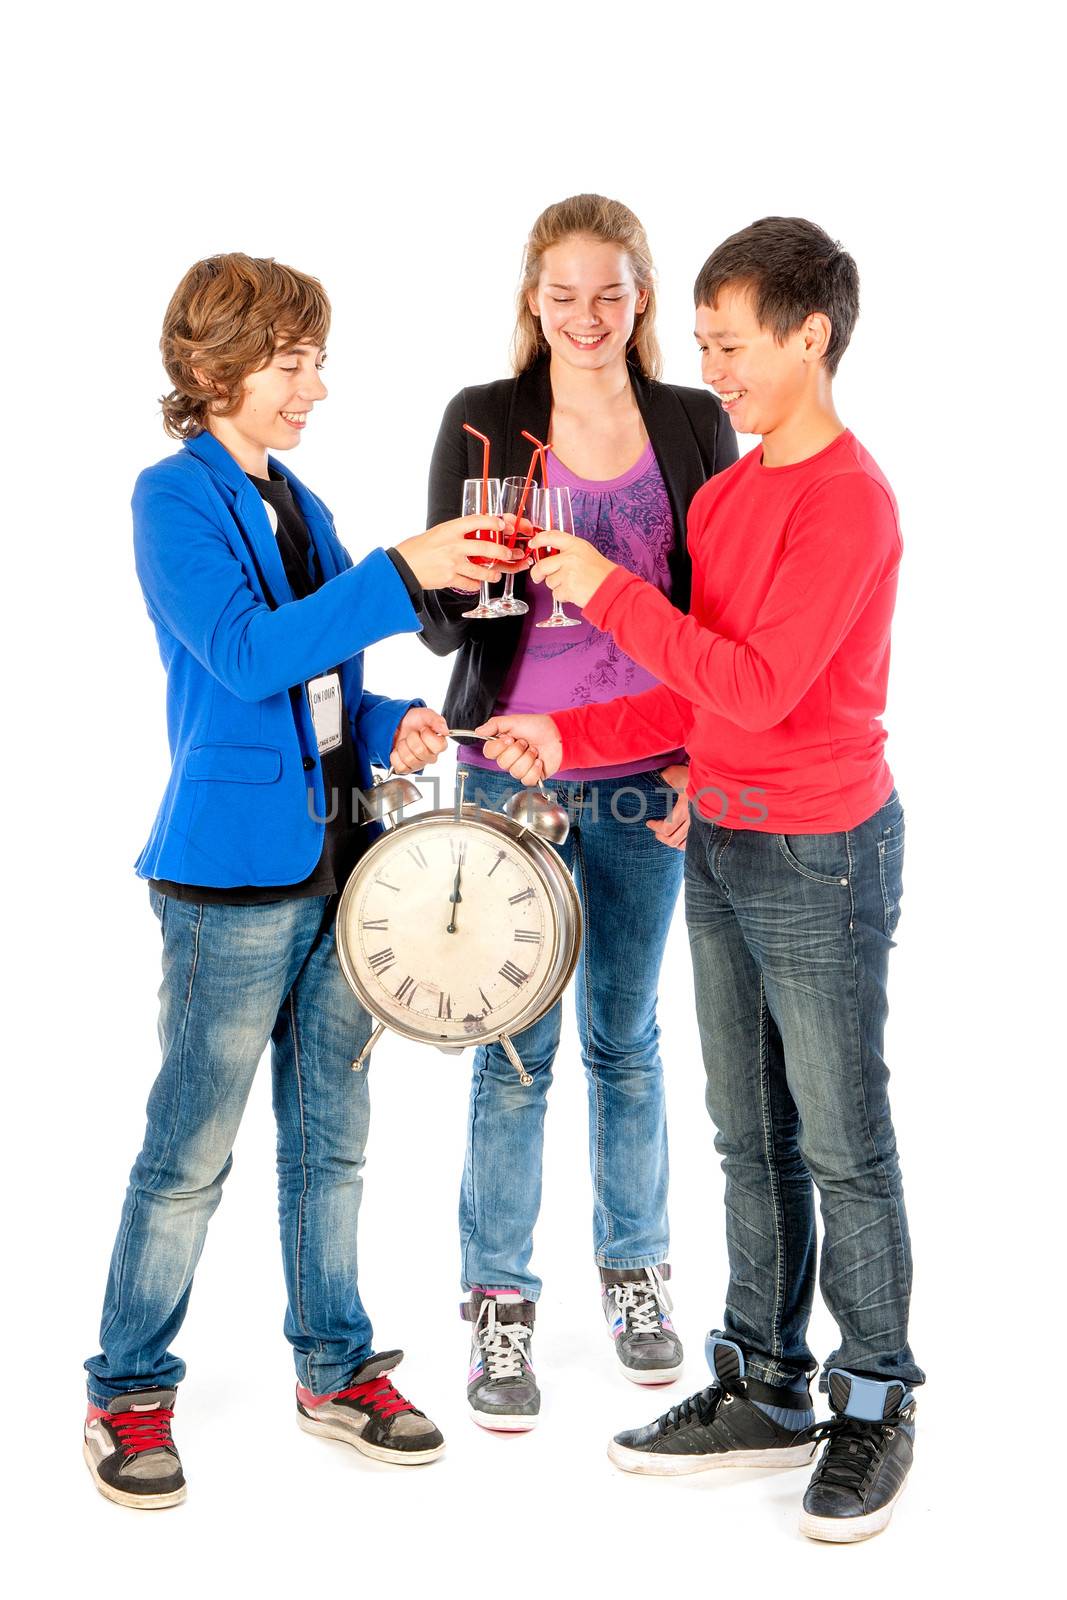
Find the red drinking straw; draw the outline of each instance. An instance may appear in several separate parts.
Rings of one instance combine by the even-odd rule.
[[[550,446],[545,445],[526,430],[522,430],[522,436],[534,445],[540,458],[542,477],[542,486],[547,491],[549,486],[546,451]]]
[[[522,436],[534,445],[540,459],[542,475],[542,485],[546,493],[546,500],[548,495],[549,485],[547,462],[547,450],[551,448],[551,442],[547,445],[543,444],[530,433],[522,429]],[[549,502],[549,522],[551,522],[551,507]]]
[[[483,459],[481,508],[481,514],[486,514],[488,510],[488,488],[490,449],[490,441],[488,437],[478,431],[465,421],[462,426],[465,431],[482,442],[483,446]]]
[[[516,515],[515,526],[508,544],[509,550],[513,550],[517,539],[519,527],[529,492],[535,467],[540,457],[540,449],[536,447],[531,457],[530,464],[523,487]],[[523,436],[529,438],[525,433]]]

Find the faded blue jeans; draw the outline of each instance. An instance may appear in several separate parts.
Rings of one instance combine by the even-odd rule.
[[[924,1381],[907,1342],[912,1260],[883,1051],[887,970],[902,892],[904,815],[895,791],[881,809],[855,829],[827,834],[781,835],[726,828],[692,817],[685,864],[686,909],[709,1107],[723,1166],[730,1275],[722,1335],[742,1346],[751,1376],[782,1387],[817,1367],[805,1340],[815,1280],[816,1246],[813,1187],[819,1192],[824,1231],[819,1287],[841,1335],[823,1370],[835,1367],[879,1379],[901,1378],[909,1388]]]
[[[149,1386],[173,1387],[184,1377],[185,1365],[170,1348],[185,1318],[196,1265],[232,1162],[231,1150],[258,1064],[271,1044],[282,1251],[288,1297],[284,1331],[293,1347],[299,1381],[315,1393],[335,1392],[372,1352],[371,1326],[358,1294],[356,1236],[369,1112],[367,1073],[350,1070],[370,1033],[370,1020],[344,981],[335,950],[332,902],[315,897],[254,906],[201,905],[150,894],[164,938],[159,1027],[163,1064],[149,1096],[144,1145],[131,1173],[107,1284],[101,1328],[101,1353],[86,1362],[92,1403],[105,1407],[114,1395]]]
[[[675,798],[657,771],[594,781],[548,781],[544,788],[569,810],[572,830],[559,852],[575,876],[584,916],[584,938],[574,984],[577,1024],[588,1088],[590,1161],[593,1189],[593,1248],[597,1264],[617,1269],[661,1264],[668,1256],[668,1152],[656,1006],[660,962],[682,878],[684,854],[661,843],[645,823],[667,816]],[[560,1040],[562,1003],[512,1040],[534,1083],[525,1088],[499,1044],[479,1048],[475,1055],[460,1208],[462,1286],[512,1287],[536,1301],[542,1284],[529,1265],[541,1197],[544,1116],[553,1063]],[[522,786],[503,773],[473,768],[467,793],[494,810]]]

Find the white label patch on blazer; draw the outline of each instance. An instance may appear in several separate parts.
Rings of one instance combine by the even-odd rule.
[[[277,512],[274,506],[268,501],[264,500],[263,505],[273,533],[277,535],[278,531],[279,521]]]
[[[307,682],[307,693],[317,741],[318,750],[321,755],[339,746],[341,742],[341,728],[342,696],[338,673],[329,673]]]

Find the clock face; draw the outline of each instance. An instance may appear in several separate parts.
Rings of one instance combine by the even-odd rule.
[[[510,1030],[536,1000],[553,970],[558,935],[553,900],[533,859],[503,832],[447,816],[385,833],[357,869],[342,905],[344,948],[350,965],[381,1018],[432,1041],[465,1042],[473,1036]]]

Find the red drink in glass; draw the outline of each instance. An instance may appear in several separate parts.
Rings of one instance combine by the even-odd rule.
[[[490,529],[480,529],[465,535],[467,541],[485,542],[498,546],[503,542],[503,533]],[[498,557],[476,555],[472,554],[469,558],[472,563],[481,566],[489,566],[494,564]]]

